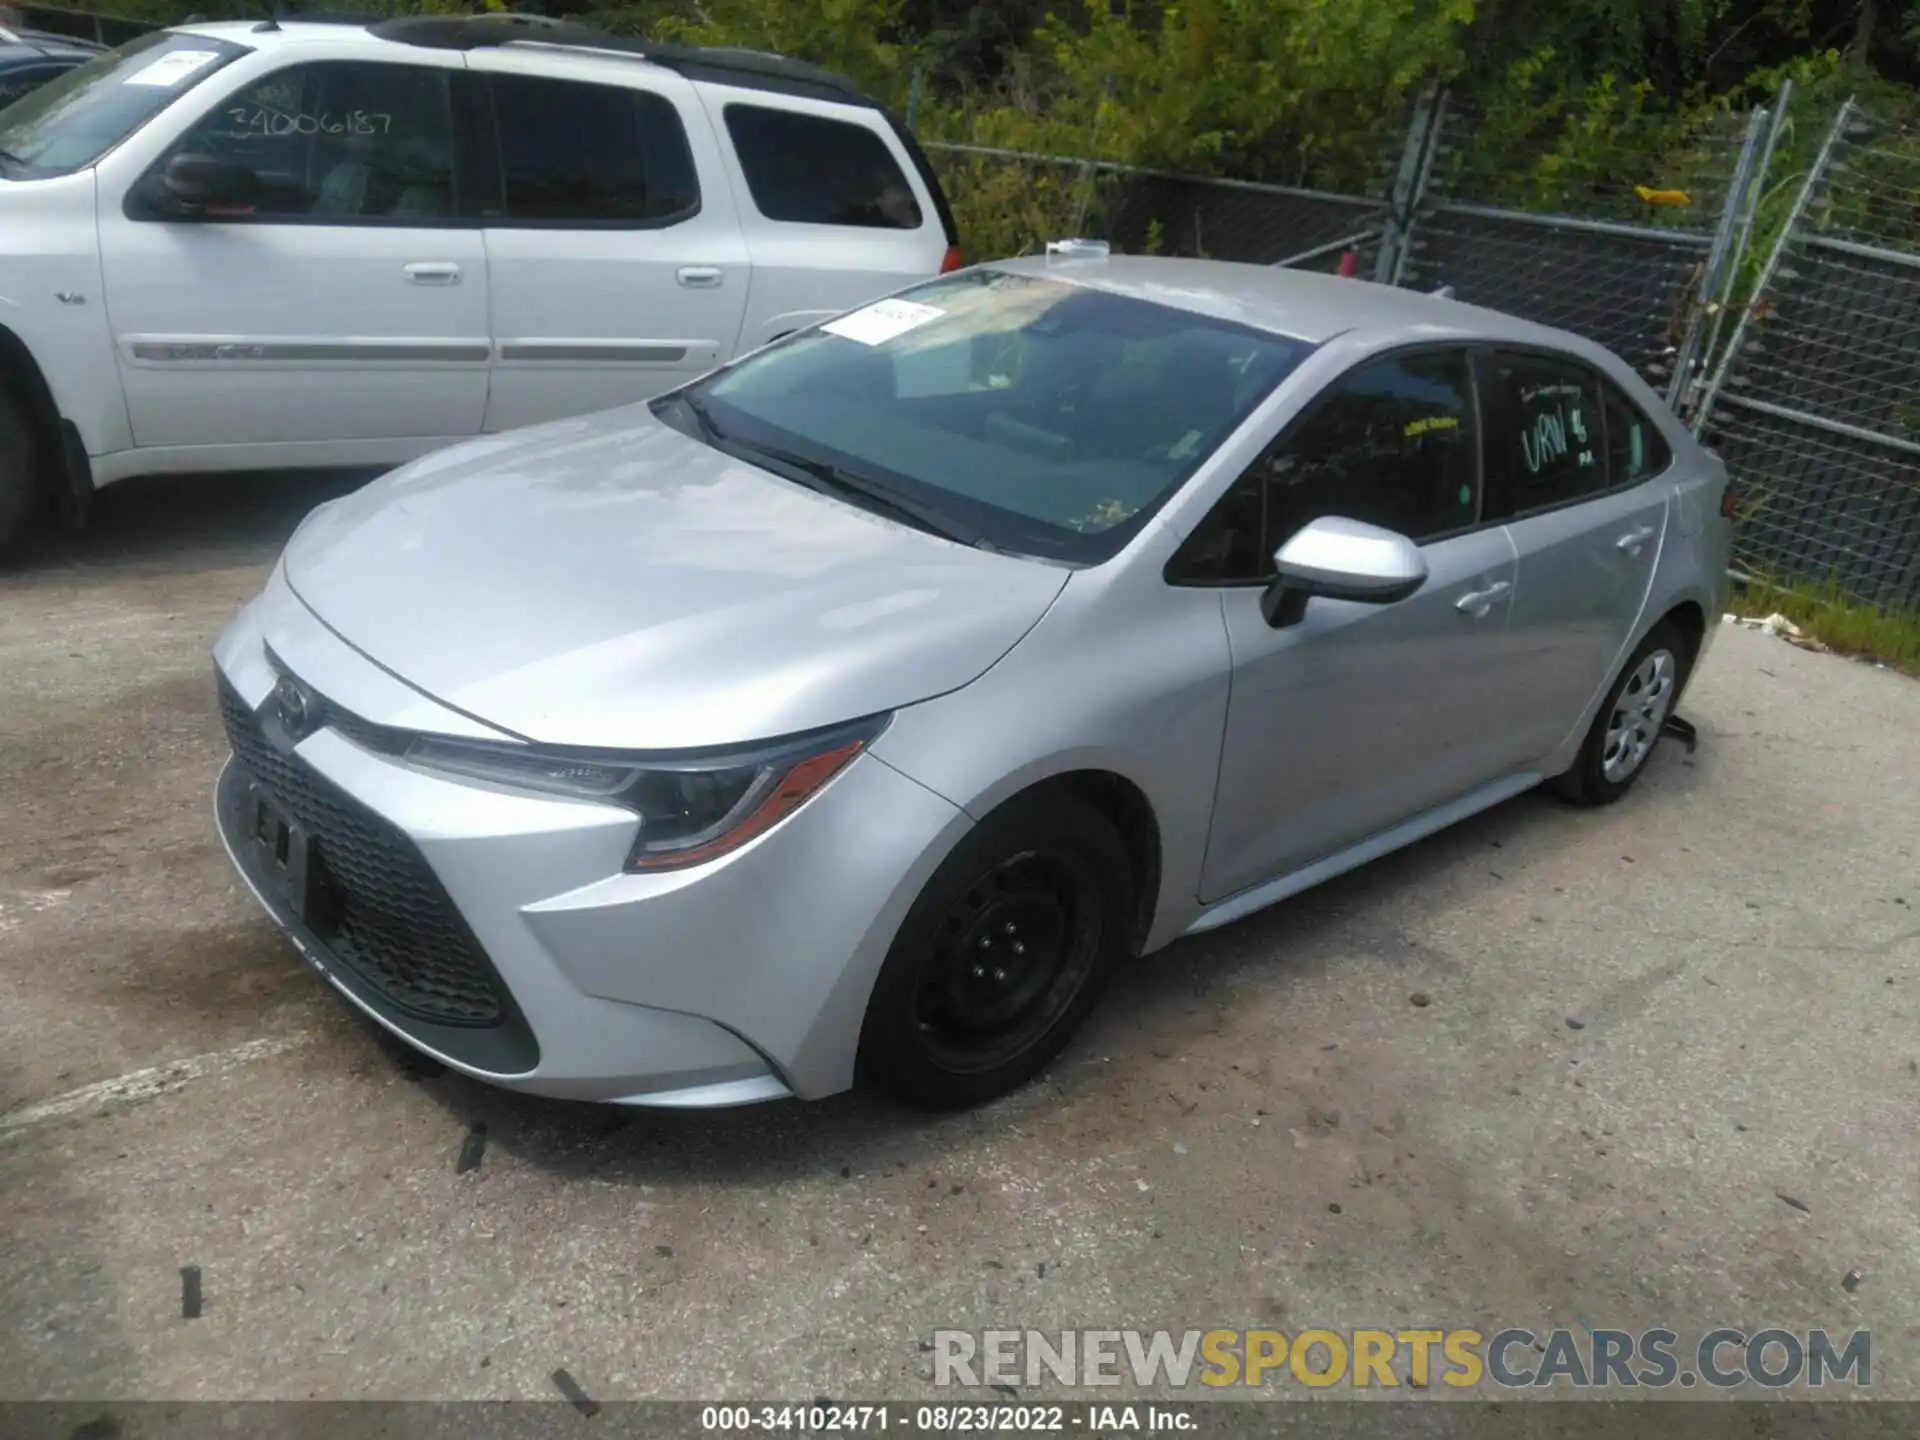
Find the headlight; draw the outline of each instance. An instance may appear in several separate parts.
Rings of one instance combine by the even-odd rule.
[[[404,758],[423,767],[504,786],[621,805],[640,817],[639,833],[625,866],[628,871],[657,871],[697,865],[734,851],[800,807],[871,743],[884,727],[885,717],[876,718],[727,754],[693,757],[580,754],[438,737],[418,737],[408,745]]]

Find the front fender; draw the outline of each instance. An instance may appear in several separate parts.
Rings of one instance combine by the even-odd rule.
[[[95,222],[97,181],[93,170],[41,181],[0,184],[0,271],[7,289],[0,296],[0,349],[58,417],[73,424],[88,455],[99,455],[131,446],[131,433],[114,351]]]

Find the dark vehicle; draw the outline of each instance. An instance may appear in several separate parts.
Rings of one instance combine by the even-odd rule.
[[[0,109],[4,109],[31,91],[104,52],[105,46],[92,41],[35,30],[8,28],[0,24]]]

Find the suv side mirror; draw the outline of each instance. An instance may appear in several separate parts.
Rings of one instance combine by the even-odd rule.
[[[1314,596],[1376,604],[1390,604],[1414,594],[1428,578],[1427,562],[1411,539],[1387,529],[1338,516],[1322,516],[1299,529],[1275,554],[1276,577],[1262,597],[1262,611],[1270,626],[1283,629],[1303,619],[1307,600]]]
[[[185,153],[172,157],[150,193],[156,206],[163,213],[181,216],[195,216],[257,204],[261,188],[257,175],[246,165],[212,155]]]

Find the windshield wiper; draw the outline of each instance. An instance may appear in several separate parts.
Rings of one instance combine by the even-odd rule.
[[[745,441],[726,435],[716,427],[703,403],[684,393],[675,397],[695,420],[708,444],[744,459],[770,463],[816,491],[854,498],[865,508],[882,511],[915,528],[964,545],[994,549],[979,532],[955,523],[952,519],[889,486],[826,461],[813,459],[775,446]]]
[[[703,403],[684,392],[679,392],[667,397],[679,403],[694,420],[702,439],[717,447],[725,443],[726,438],[713,423],[710,413]]]
[[[854,498],[866,508],[883,511],[914,527],[960,544],[976,547],[983,539],[979,531],[959,525],[940,512],[910,498],[890,486],[828,462],[811,459],[776,447],[732,441],[733,445],[756,456],[803,473],[815,489]]]
[[[4,148],[0,148],[0,163],[13,165],[25,169],[31,168],[30,163],[22,157]]]

